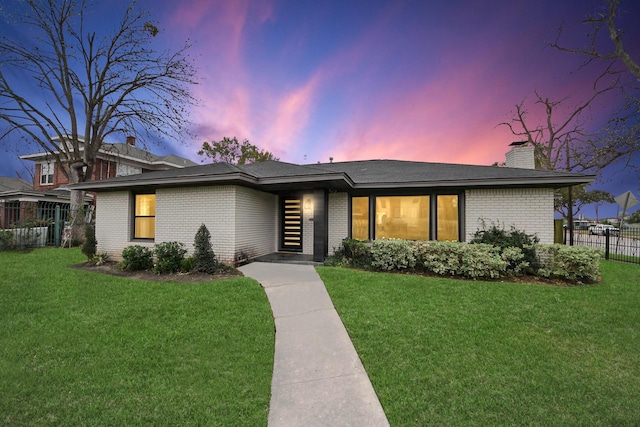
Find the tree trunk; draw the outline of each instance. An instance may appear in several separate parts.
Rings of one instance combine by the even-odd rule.
[[[84,203],[85,191],[81,190],[70,190],[70,215],[69,219],[71,228],[71,243],[74,245],[80,245],[84,240],[84,218],[85,214]],[[69,164],[70,180],[71,184],[85,181],[84,180],[84,175],[81,164]]]

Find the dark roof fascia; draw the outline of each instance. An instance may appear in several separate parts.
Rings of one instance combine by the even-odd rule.
[[[113,183],[113,180],[101,180],[69,185],[70,189],[93,191],[116,191],[125,189],[154,188],[185,186],[199,186],[229,184],[237,184],[267,191],[275,191],[296,186],[302,188],[314,188],[321,187],[325,184],[333,188],[348,190],[353,187],[354,183],[345,173],[330,173],[315,175],[306,175],[279,177],[258,178],[241,172],[212,175],[207,174],[145,179],[144,174],[135,175],[136,180],[128,179]]]
[[[310,175],[299,175],[280,177],[258,178],[259,186],[274,187],[285,185],[296,184],[303,188],[306,185],[313,187],[318,187],[318,184],[327,183],[331,183],[335,186],[341,187],[346,190],[354,187],[355,185],[351,178],[346,173],[340,172],[334,172],[330,173],[325,173]]]
[[[594,175],[577,175],[573,176],[549,177],[509,178],[474,179],[454,180],[421,181],[405,182],[381,183],[372,183],[356,184],[352,187],[357,190],[374,189],[415,188],[447,188],[451,187],[460,188],[486,188],[509,187],[533,187],[560,188],[592,182],[597,177]]]
[[[187,175],[163,178],[144,178],[145,174],[141,174],[128,176],[127,178],[136,177],[136,180],[128,179],[114,182],[113,179],[93,181],[69,185],[69,189],[74,189],[92,191],[116,191],[126,189],[167,187],[186,186],[214,184],[244,183],[250,186],[258,186],[258,180],[253,176],[240,172],[210,175],[205,174],[199,175]]]

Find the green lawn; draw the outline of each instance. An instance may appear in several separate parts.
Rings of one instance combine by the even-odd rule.
[[[70,269],[66,265],[83,262],[84,258],[78,249],[40,249],[28,253],[0,252],[0,425],[266,425],[269,406],[274,344],[274,325],[269,304],[264,292],[256,282],[247,278],[192,284],[145,282]]]
[[[543,425],[547,426],[608,425],[638,425],[640,421],[640,266],[603,262],[603,284],[583,287],[558,287],[538,285],[464,281],[367,272],[324,267],[318,269],[357,349],[392,426],[457,425]]]

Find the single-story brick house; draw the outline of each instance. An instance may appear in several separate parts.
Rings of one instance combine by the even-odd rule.
[[[507,167],[465,165],[389,160],[356,161],[301,165],[272,161],[236,166],[225,162],[121,177],[73,185],[73,188],[97,192],[96,233],[99,253],[107,253],[117,260],[125,247],[136,244],[152,247],[156,242],[181,241],[191,252],[194,235],[203,222],[211,232],[213,249],[221,261],[233,262],[242,257],[252,258],[281,251],[312,255],[314,260],[320,261],[347,237],[362,239],[391,238],[467,241],[481,225],[481,221],[496,222],[537,234],[542,243],[553,243],[554,189],[591,182],[594,176],[533,169],[533,147],[520,146],[507,153]]]

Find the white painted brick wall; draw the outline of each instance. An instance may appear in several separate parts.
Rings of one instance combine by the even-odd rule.
[[[515,189],[482,189],[466,190],[465,195],[466,212],[465,217],[466,241],[470,240],[475,232],[482,227],[480,220],[484,219],[487,225],[498,222],[507,229],[513,226],[530,234],[535,234],[540,238],[540,243],[553,244],[554,190],[547,188],[517,188]]]
[[[344,238],[348,237],[349,233],[348,226],[349,226],[348,205],[349,196],[345,191],[340,193],[329,193],[328,204],[328,251],[330,255],[334,253],[334,249],[340,248]]]
[[[229,262],[233,260],[235,243],[235,216],[234,212],[235,200],[235,186],[217,186],[159,189],[156,193],[156,228],[155,243],[174,241],[183,242],[190,256],[193,252],[193,246],[195,235],[200,225],[204,223],[211,234],[212,249],[220,261]]]
[[[252,256],[258,256],[274,252],[277,246],[277,197],[271,194],[236,186],[210,186],[204,187],[159,189],[156,193],[156,225],[154,241],[132,241],[132,205],[130,192],[101,193],[97,199],[96,220],[96,235],[99,253],[108,253],[113,260],[120,260],[123,249],[134,244],[153,248],[156,243],[175,241],[183,243],[188,251],[188,255],[192,255],[195,235],[200,225],[204,223],[210,232],[213,250],[220,261],[233,263],[237,251],[244,250]]]
[[[132,233],[131,229],[133,218],[131,196],[128,191],[121,191],[117,192],[110,192],[100,193],[96,199],[96,229],[97,253],[107,253],[112,260],[121,260],[121,254],[123,249],[133,244],[130,241]],[[137,243],[138,244],[152,248],[154,244],[151,242]]]
[[[277,228],[275,224],[277,220],[278,203],[275,195],[242,187],[235,187],[236,195],[235,213],[236,217],[235,224],[235,234],[236,238],[235,247],[236,252],[242,250],[252,258],[268,254],[277,251]]]

